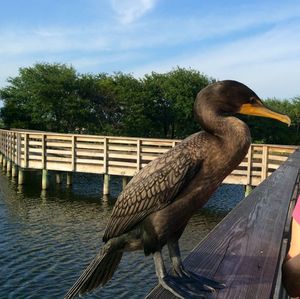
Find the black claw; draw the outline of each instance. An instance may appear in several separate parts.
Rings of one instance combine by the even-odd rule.
[[[187,272],[188,278],[189,278],[202,285],[205,285],[213,289],[222,289],[226,287],[227,286],[223,283],[201,276],[192,272]]]
[[[166,289],[173,293],[174,295],[179,296],[182,298],[189,299],[211,299],[215,298],[215,294],[214,289],[205,285],[194,284],[195,280],[191,281],[191,279],[186,277],[173,276],[169,275],[163,278],[161,282],[161,285]]]

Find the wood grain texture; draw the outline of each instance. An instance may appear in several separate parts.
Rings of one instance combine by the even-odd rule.
[[[187,268],[205,276],[216,279],[225,283],[227,287],[216,294],[216,298],[236,299],[245,298],[251,299],[256,298],[262,299],[271,298],[274,291],[279,265],[281,247],[290,201],[293,195],[299,173],[300,161],[300,150],[298,149],[285,163],[263,182],[246,198],[221,221],[217,226],[189,255],[184,262]],[[167,291],[158,286],[146,298],[176,298]]]

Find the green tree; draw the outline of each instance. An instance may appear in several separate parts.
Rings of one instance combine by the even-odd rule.
[[[143,81],[144,85],[144,96],[148,100],[144,102],[147,106],[147,116],[151,121],[152,127],[158,136],[156,137],[182,138],[200,129],[199,126],[194,120],[193,113],[193,104],[198,92],[203,88],[214,81],[214,80],[206,76],[195,70],[181,68],[177,68],[165,74],[152,73],[151,75],[146,75]]]
[[[76,72],[74,68],[61,64],[42,64],[40,63],[33,66],[19,69],[19,76],[8,79],[9,86],[4,88],[0,91],[0,95],[4,102],[4,106],[1,111],[1,115],[6,126],[61,132],[71,132],[82,129],[83,125],[82,120],[85,118],[89,111],[88,101],[80,97],[78,91],[78,81]]]

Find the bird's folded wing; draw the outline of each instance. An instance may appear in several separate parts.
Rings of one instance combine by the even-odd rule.
[[[189,153],[183,146],[178,146],[150,163],[135,176],[126,187],[119,197],[115,204],[111,217],[106,229],[103,239],[105,241],[129,231],[148,215],[165,207],[174,201],[175,197],[182,189],[186,183],[190,181],[195,174],[200,168],[201,162],[194,162]]]

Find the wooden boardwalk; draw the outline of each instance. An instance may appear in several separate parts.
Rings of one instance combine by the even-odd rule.
[[[102,136],[66,134],[20,130],[0,130],[0,151],[8,161],[8,172],[12,166],[16,166],[20,169],[36,169],[56,171],[61,171],[70,173],[77,172],[94,173],[108,175],[119,175],[125,177],[131,177],[148,163],[180,142],[180,140]],[[290,154],[294,152],[297,147],[293,146],[252,144],[246,157],[242,163],[224,180],[224,183],[236,184],[240,184],[248,186],[257,186],[286,160]]]
[[[264,181],[220,222],[217,226],[189,255],[184,262],[187,268],[205,276],[216,279],[225,283],[227,287],[217,292],[213,298],[224,299],[252,299],[287,298],[281,286],[281,269],[282,259],[286,253],[287,235],[290,225],[290,218],[288,214],[295,203],[290,201],[295,199],[299,191],[300,149],[298,149],[283,165]],[[154,298],[176,298],[170,293],[158,286],[148,295],[147,299]]]

